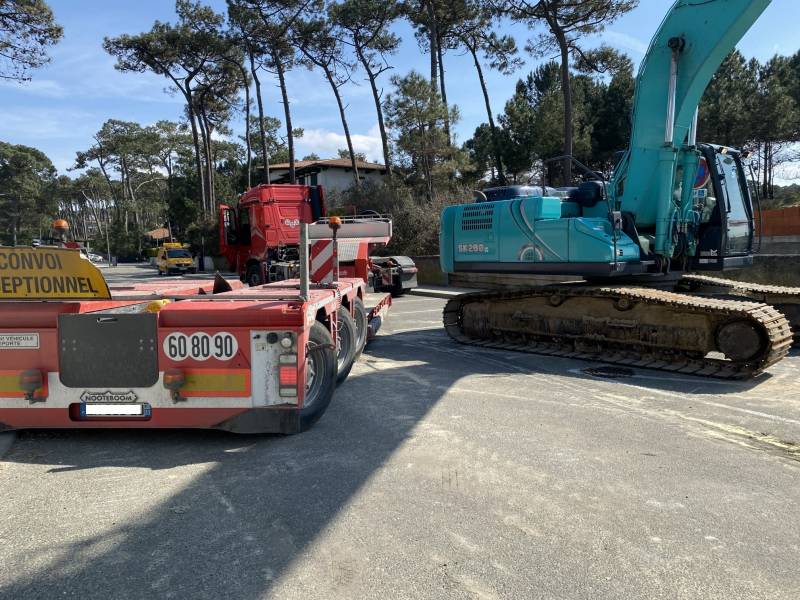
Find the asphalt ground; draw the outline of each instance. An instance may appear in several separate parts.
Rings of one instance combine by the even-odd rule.
[[[450,342],[439,325],[444,300],[411,296],[396,300],[387,323],[338,391],[329,410],[311,431],[297,436],[243,436],[207,431],[45,431],[20,433],[0,467],[0,598],[381,598],[799,598],[800,592],[800,357],[795,353],[753,383],[735,383],[639,370],[626,379],[599,379],[583,372],[593,363],[460,346]]]

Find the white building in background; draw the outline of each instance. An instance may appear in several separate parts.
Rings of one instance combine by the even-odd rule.
[[[321,185],[326,192],[331,192],[335,190],[343,191],[349,189],[353,184],[352,166],[350,159],[332,159],[295,161],[295,168],[297,183],[307,185]],[[378,184],[382,182],[386,176],[386,167],[382,164],[357,161],[357,167],[360,181]],[[281,163],[270,166],[270,183],[288,183],[289,171],[289,163]]]

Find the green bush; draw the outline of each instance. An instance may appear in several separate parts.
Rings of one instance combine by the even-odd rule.
[[[368,210],[393,215],[393,238],[386,247],[376,250],[377,255],[404,255],[413,256],[439,254],[439,233],[441,212],[446,206],[469,202],[473,193],[467,189],[455,188],[434,194],[433,201],[428,202],[423,195],[415,192],[413,187],[391,181],[381,185],[365,184],[360,193],[353,190],[344,193],[329,195],[327,199],[330,212],[337,212],[337,207],[341,210],[341,214],[348,214],[345,208],[354,207],[359,213]]]

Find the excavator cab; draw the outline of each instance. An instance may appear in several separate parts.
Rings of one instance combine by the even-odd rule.
[[[746,264],[751,262],[754,240],[754,212],[753,203],[743,163],[743,153],[728,147],[704,144],[697,147],[701,153],[693,192],[694,210],[699,218],[697,251],[693,264],[695,270],[721,270]]]

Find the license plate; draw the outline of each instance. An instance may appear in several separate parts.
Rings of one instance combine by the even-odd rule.
[[[151,408],[149,404],[90,404],[84,403],[80,405],[80,414],[82,418],[105,417],[146,418],[151,417]]]

